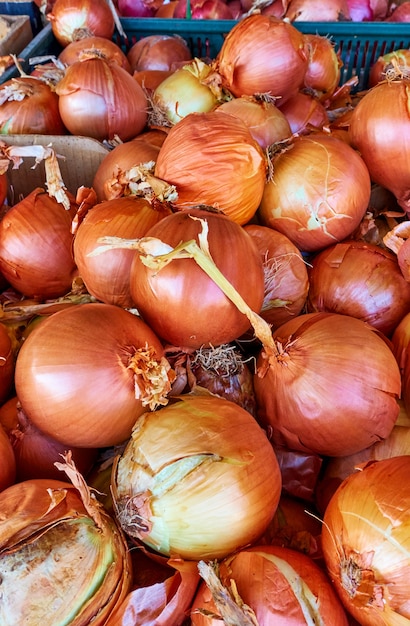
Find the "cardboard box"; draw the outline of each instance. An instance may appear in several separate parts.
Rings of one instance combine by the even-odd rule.
[[[6,22],[9,29],[6,35],[0,39],[0,56],[5,56],[11,54],[19,55],[25,47],[29,44],[33,37],[32,29],[30,24],[30,20],[28,16],[15,16],[3,14],[0,14],[0,18]]]
[[[0,14],[3,14],[11,16],[20,16],[24,15],[29,17],[33,34],[36,35],[44,27],[44,18],[40,11],[39,7],[33,1],[21,0],[11,0],[7,1],[0,1]]]
[[[46,135],[1,135],[1,141],[10,146],[29,146],[34,145],[51,146],[56,154],[64,183],[68,191],[75,195],[80,186],[91,187],[96,172],[103,159],[110,150],[100,142],[91,138],[68,135],[64,136]],[[44,161],[36,165],[34,157],[23,158],[23,162],[18,169],[12,169],[11,164],[7,173],[9,185],[8,204],[13,205],[19,200],[27,195],[37,187],[45,188],[45,174]]]

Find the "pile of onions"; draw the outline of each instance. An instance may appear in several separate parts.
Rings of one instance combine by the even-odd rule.
[[[178,258],[159,270],[156,266],[150,267],[144,262],[145,256],[137,251],[130,269],[131,295],[135,305],[142,317],[158,336],[174,346],[196,349],[202,347],[217,346],[235,340],[250,328],[249,319],[226,296],[202,268],[191,258]],[[166,252],[182,242],[199,241],[203,223],[207,229],[209,251],[217,268],[253,310],[259,311],[263,302],[264,290],[264,279],[262,261],[253,239],[243,228],[226,216],[199,209],[188,211],[181,211],[164,218],[146,232],[146,237],[158,239],[166,246],[156,246],[159,254]],[[155,249],[152,245],[150,251],[155,257]]]
[[[166,394],[169,389],[169,365],[163,357],[162,344],[151,329],[137,316],[119,307],[103,303],[90,303],[75,306],[58,311],[34,328],[21,347],[17,357],[15,373],[16,394],[26,415],[40,430],[68,446],[89,447],[106,447],[122,443],[129,437],[135,421],[144,410],[166,403]]]
[[[109,4],[106,0],[68,0],[55,0],[52,9],[47,13],[46,17],[51,23],[53,33],[59,44],[64,47],[73,41],[87,37],[94,36],[104,37],[108,39],[112,38],[115,28],[115,22],[113,13]]]
[[[182,209],[200,205],[212,206],[227,215],[234,221],[242,225],[249,221],[255,214],[262,198],[266,180],[267,162],[263,151],[244,122],[233,115],[213,111],[205,113],[191,113],[171,128],[159,152],[155,168],[155,175],[176,187],[178,198],[175,204]]]
[[[370,173],[372,180],[393,193],[398,203],[403,210],[410,213],[410,118],[408,112],[408,102],[410,86],[410,80],[402,79],[382,81],[366,92],[355,107],[351,115],[349,133],[352,145],[358,149]]]
[[[100,245],[99,238],[108,236],[132,239],[143,237],[150,228],[160,220],[170,214],[170,210],[159,202],[154,205],[143,197],[128,196],[98,203],[89,211],[77,230],[74,241],[74,259],[79,273],[89,293],[97,299],[108,304],[129,308],[133,306],[133,302],[130,291],[130,271],[135,251],[124,249],[115,249],[108,251],[103,256],[92,256],[93,251]]]
[[[218,577],[211,564],[207,565],[203,562],[199,563],[200,573],[204,579],[193,602],[190,615],[193,626],[217,626],[222,623],[227,624],[257,624],[261,626],[299,624],[332,624],[332,626],[347,626],[348,622],[346,613],[325,571],[307,555],[286,547],[255,545],[226,558],[218,566]]]
[[[362,319],[389,337],[410,308],[410,283],[405,280],[401,272],[395,255],[383,247],[366,243],[362,241],[345,241],[326,248],[313,258],[309,270],[309,278],[308,311],[324,311],[348,315]]]
[[[266,149],[271,145],[281,141],[290,137],[292,133],[288,120],[283,112],[276,105],[273,99],[268,96],[241,96],[243,97],[233,98],[222,103],[217,107],[216,112],[223,112],[232,114],[243,120],[248,127],[254,139],[258,142],[262,149]]]
[[[7,81],[0,86],[0,133],[5,134],[30,134],[63,135],[67,133],[59,111],[59,98],[53,89],[45,82],[29,76],[22,76]]]
[[[116,61],[122,68],[131,73],[131,67],[126,54],[123,51],[114,41],[105,37],[93,36],[74,41],[68,44],[59,54],[58,60],[67,66],[88,56],[95,56]]]
[[[175,402],[157,411],[146,413],[136,423],[130,439],[113,470],[112,491],[118,520],[126,533],[161,554],[191,560],[223,558],[241,547],[253,542],[265,531],[275,512],[279,501],[281,486],[280,470],[273,450],[263,430],[246,410],[225,399],[210,395],[183,395]]]
[[[0,270],[11,286],[25,296],[37,298],[41,300],[59,297],[69,292],[74,278],[77,272],[72,252],[73,237],[71,233],[71,224],[78,207],[72,199],[69,211],[41,188],[36,188],[22,200],[9,209],[0,221]]]
[[[59,97],[59,109],[62,120],[71,134],[76,135],[83,135],[100,140],[113,139],[116,135],[123,141],[136,137],[144,128],[147,122],[147,98],[141,85],[134,79],[130,73],[118,65],[117,61],[94,57],[75,62],[67,68],[64,77],[57,83],[56,92]]]
[[[308,64],[304,43],[303,34],[288,22],[279,19],[269,15],[253,14],[234,25],[225,38],[216,60],[216,70],[220,75],[226,89],[237,97],[259,93],[268,93],[273,97],[280,98],[282,103],[303,85],[304,77]]]
[[[277,353],[267,355],[263,349],[258,358],[258,373],[255,377],[254,384],[260,422],[271,429],[273,442],[291,449],[306,451],[329,456],[345,456],[359,451],[388,436],[392,430],[399,413],[398,399],[401,391],[401,379],[398,364],[389,346],[376,330],[361,320],[345,315],[330,313],[311,313],[300,315],[284,324],[275,331],[273,336]]]
[[[271,326],[275,328],[301,313],[305,305],[309,287],[308,269],[300,251],[285,235],[271,228],[257,224],[250,224],[243,227],[252,236],[258,248],[263,263],[264,275],[264,299],[260,314]]]
[[[258,214],[262,224],[278,230],[287,236],[299,249],[309,252],[318,251],[351,235],[359,225],[367,210],[371,192],[371,183],[368,169],[361,157],[353,148],[344,141],[328,134],[318,132],[308,135],[295,137],[290,145],[273,157],[274,176],[266,183]]]
[[[404,455],[369,463],[345,479],[331,499],[325,512],[322,534],[323,553],[330,576],[344,605],[351,615],[363,626],[373,626],[377,624],[404,624],[410,620],[410,610],[408,600],[410,596],[410,494],[409,483],[405,478],[410,471],[410,455]]]
[[[117,524],[98,502],[70,461],[69,470],[74,484],[62,480],[40,479],[17,483],[0,493],[0,507],[2,514],[0,525],[0,551],[2,566],[2,587],[4,591],[1,614],[3,626],[34,622],[39,624],[64,623],[93,624],[103,626],[111,612],[123,601],[131,587],[131,565],[127,543]],[[67,464],[58,463],[62,468]]]
[[[15,483],[16,476],[16,462],[14,452],[8,436],[2,425],[0,423],[0,454],[2,461],[0,465],[0,492]]]
[[[132,72],[138,72],[146,70],[159,71],[164,71],[173,70],[182,63],[192,61],[192,54],[185,40],[181,37],[176,35],[159,34],[157,35],[150,35],[140,38],[137,42],[132,45],[127,54],[128,59]]]
[[[144,165],[156,160],[158,156],[159,150],[167,134],[159,129],[157,130],[150,130],[140,134],[132,140],[120,143],[110,150],[102,160],[95,173],[92,186],[97,196],[98,201],[110,200],[127,194],[127,190],[128,182],[126,176],[134,166]]]

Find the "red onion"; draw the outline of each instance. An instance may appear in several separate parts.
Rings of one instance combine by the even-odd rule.
[[[156,12],[163,4],[163,0],[117,0],[117,4],[119,15],[123,17],[131,17],[135,18],[154,17]]]
[[[350,19],[349,8],[347,0],[290,0],[288,8],[286,12],[285,17],[292,21],[314,22],[315,21],[344,21]]]

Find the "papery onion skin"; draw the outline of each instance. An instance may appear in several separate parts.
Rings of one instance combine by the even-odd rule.
[[[126,596],[131,586],[131,565],[127,543],[115,520],[106,513],[88,491],[89,502],[85,502],[86,487],[82,486],[84,494],[80,496],[79,490],[70,483],[62,480],[34,479],[14,484],[0,494],[0,506],[3,515],[0,524],[0,551],[2,563],[2,586],[4,593],[0,607],[0,613],[3,626],[34,622],[50,626],[55,623],[104,625],[109,615]],[[47,594],[39,582],[47,579]]]
[[[398,69],[404,73],[410,71],[410,49],[398,49],[379,57],[372,65],[369,72],[369,77],[368,81],[369,87],[373,87],[380,82],[386,79],[388,75],[395,73]]]
[[[92,58],[81,61],[77,61],[67,68],[64,76],[55,88],[59,98],[59,111],[64,123],[71,134],[89,136],[101,141],[114,138],[117,134],[122,141],[134,138],[145,129],[147,121],[147,98],[141,86],[131,75],[114,61],[109,61],[99,58]]]
[[[282,105],[280,105],[280,109],[287,119],[291,129],[292,134],[302,134],[309,133],[314,129],[318,129],[323,130],[324,126],[328,125],[329,121],[327,110],[318,98],[308,93],[300,92],[293,95]]]
[[[130,289],[130,272],[135,250],[117,249],[110,250],[99,256],[92,256],[93,252],[100,246],[99,238],[107,236],[129,239],[136,239],[145,236],[146,232],[156,223],[164,217],[170,214],[170,210],[165,206],[158,205],[154,206],[147,200],[141,197],[132,197],[128,196],[98,203],[89,211],[77,230],[74,240],[74,257],[79,273],[89,293],[99,301],[130,309],[133,305]]]
[[[339,54],[336,52],[334,43],[326,37],[315,34],[305,33],[304,40],[308,58],[308,64],[304,79],[304,87],[313,90],[316,96],[323,100],[332,95],[340,82],[342,62]]]
[[[249,329],[249,321],[223,293],[211,278],[191,258],[175,260],[159,270],[147,267],[136,253],[130,272],[131,294],[136,307],[147,324],[167,343],[184,348],[194,348],[216,346],[233,341]],[[255,244],[250,236],[237,224],[225,216],[200,209],[188,211],[181,211],[165,218],[148,230],[145,237],[154,237],[175,248],[181,241],[197,240],[201,230],[201,223],[198,218],[206,221],[209,229],[208,240],[210,253],[217,267],[242,296],[253,310],[258,311],[262,305],[264,289],[264,281],[262,263]]]
[[[245,123],[232,115],[212,111],[205,113],[191,113],[171,128],[159,152],[155,168],[155,175],[176,187],[178,198],[175,203],[177,207],[182,209],[201,204],[214,207],[241,225],[249,221],[255,214],[261,200],[266,179],[267,165],[266,158],[259,144],[255,141]]]
[[[0,455],[1,459],[0,470],[0,492],[13,484],[16,479],[16,462],[14,452],[8,436],[2,425],[0,423]]]
[[[112,483],[118,518],[125,532],[159,553],[190,560],[222,558],[240,547],[254,541],[263,533],[273,516],[279,500],[281,485],[280,472],[274,452],[263,430],[246,410],[227,400],[210,395],[182,395],[177,402],[143,416],[136,422],[131,438],[113,471]]]
[[[59,111],[59,98],[53,89],[43,81],[27,76],[22,76],[7,81],[0,86],[0,133],[5,135],[12,134],[31,134],[62,135],[67,133]]]
[[[176,35],[159,34],[157,35],[150,35],[143,37],[133,44],[127,53],[127,57],[133,72],[147,70],[159,70],[164,71],[173,70],[182,62],[189,62],[192,58],[192,54],[186,42],[183,38]]]
[[[409,158],[410,150],[410,116],[409,111],[410,89],[410,80],[401,80],[383,81],[367,91],[354,108],[350,121],[349,134],[352,145],[357,148],[368,168],[372,181],[379,184],[393,193],[402,209],[410,215],[410,162]],[[389,103],[388,114],[385,104]]]
[[[42,188],[36,188],[22,200],[9,209],[0,222],[0,270],[9,283],[19,292],[25,296],[46,299],[59,297],[69,292],[74,278],[77,272],[72,252],[72,244],[71,223],[77,209],[75,202],[71,198],[71,207],[68,211]]]
[[[135,421],[146,409],[142,402],[143,390],[141,378],[134,379],[131,360],[142,350],[144,354],[151,348],[151,360],[159,364],[163,353],[162,344],[151,329],[135,315],[116,306],[102,303],[91,303],[76,306],[54,313],[33,330],[22,346],[17,357],[15,376],[16,393],[26,414],[40,430],[68,446],[89,447],[106,447],[119,444],[128,438]]]
[[[295,550],[285,547],[261,545],[257,544],[224,559],[219,566],[220,577],[227,595],[233,582],[240,599],[239,606],[250,607],[256,617],[256,622],[260,626],[269,626],[273,624],[280,626],[311,624],[332,624],[332,626],[347,626],[348,622],[346,613],[325,571],[310,557]],[[213,619],[213,615],[220,613],[212,599],[210,591],[203,582],[199,589],[191,610],[191,618],[193,626],[216,626],[221,620]]]
[[[410,550],[410,499],[409,482],[403,478],[410,472],[410,456],[406,455],[369,463],[344,480],[330,501],[324,515],[322,542],[324,556],[330,577],[346,609],[362,626],[383,626],[387,624],[405,624],[410,618],[408,600],[410,596],[409,581],[410,560],[408,555]]]
[[[308,270],[304,259],[300,251],[285,235],[268,227],[257,224],[244,225],[245,230],[253,237],[260,253],[264,267],[265,285],[264,302],[259,313],[274,329],[301,313],[305,305],[309,287]]]
[[[300,250],[313,253],[350,236],[359,225],[367,210],[371,192],[371,184],[369,172],[364,162],[356,151],[345,142],[324,133],[317,132],[306,136],[295,137],[289,149],[282,152],[273,158],[274,176],[266,183],[264,193],[257,214],[262,224],[276,229],[288,236]]]
[[[332,313],[310,313],[300,315],[284,324],[274,332],[274,339],[279,342],[279,355],[270,357],[266,374],[255,375],[254,386],[258,409],[258,418],[265,427],[270,426],[272,430],[272,441],[277,445],[327,456],[343,456],[357,452],[388,436],[391,432],[399,412],[398,400],[401,390],[401,376],[395,357],[381,334],[361,320],[349,316]],[[258,358],[258,368],[263,367],[266,358],[262,350]]]
[[[47,20],[51,22],[52,30],[55,37],[63,48],[71,42],[85,37],[94,36],[100,36],[111,39],[114,33],[115,27],[114,17],[109,6],[108,2],[99,0],[82,0],[79,2],[75,0],[55,0],[52,9],[47,14]]]
[[[216,70],[221,75],[224,86],[237,97],[259,93],[268,93],[273,97],[279,97],[282,103],[302,86],[305,72],[307,67],[307,59],[303,45],[303,35],[289,23],[269,15],[253,14],[237,23],[229,32],[225,38],[216,60]],[[257,40],[259,45],[254,46]]]
[[[307,302],[308,312],[324,311],[348,315],[362,319],[389,337],[410,308],[410,284],[406,282],[402,275],[395,255],[385,248],[360,241],[345,241],[325,249],[313,258],[309,270],[309,292]]]
[[[81,60],[85,55],[89,56],[94,54],[97,56],[116,61],[122,68],[131,73],[131,67],[126,54],[123,51],[114,41],[105,37],[92,36],[71,42],[59,53],[58,59],[67,66],[71,65],[75,62]]]

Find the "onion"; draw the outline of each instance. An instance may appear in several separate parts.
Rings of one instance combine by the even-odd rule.
[[[345,607],[362,626],[370,626],[386,624],[405,624],[410,618],[410,610],[408,606],[410,575],[409,543],[410,505],[409,483],[404,478],[410,470],[410,456],[406,455],[369,463],[347,478],[332,497],[325,512],[322,539],[323,552],[330,576]]]
[[[257,539],[265,530],[275,512],[279,500],[281,485],[280,472],[274,452],[264,432],[248,412],[230,401],[210,395],[186,395],[161,410],[148,413],[136,422],[131,438],[113,471],[113,497],[117,512],[117,517],[126,533],[161,554],[190,560],[221,558]]]
[[[388,16],[384,21],[389,22],[400,23],[398,22],[406,23],[410,22],[410,2],[407,1],[400,4],[394,8],[394,9]]]
[[[267,93],[283,102],[302,86],[308,63],[304,46],[304,37],[294,26],[287,22],[269,15],[253,14],[240,21],[231,28],[224,40],[216,61],[216,70],[220,75],[227,90],[238,97],[244,95],[253,95],[257,93]]]
[[[155,175],[176,187],[178,198],[175,203],[178,208],[189,208],[196,205],[213,206],[241,225],[249,221],[255,214],[261,200],[266,180],[267,162],[262,150],[243,121],[232,115],[212,111],[207,113],[191,113],[171,128],[161,148],[156,162]]]
[[[191,19],[203,19],[226,20],[233,20],[234,16],[228,3],[224,0],[190,0],[189,6]],[[172,16],[175,18],[183,19],[187,18],[187,0],[178,0]]]
[[[300,250],[283,234],[270,228],[256,224],[245,225],[244,229],[253,237],[258,249],[263,263],[264,275],[264,299],[260,314],[271,326],[275,328],[301,313],[306,301],[309,286],[308,271]]]
[[[305,48],[308,60],[308,63],[304,78],[304,87],[313,90],[316,96],[323,100],[333,95],[339,83],[341,75],[341,68],[343,64],[339,53],[336,52],[334,43],[326,37],[315,34],[311,34],[305,33],[304,38]]]
[[[2,425],[0,423],[0,454],[2,461],[0,465],[0,493],[15,482],[16,478],[16,462],[14,452],[8,436]]]
[[[410,285],[403,277],[395,255],[384,248],[361,241],[346,241],[327,248],[318,254],[311,262],[309,277],[308,311],[324,311],[349,315],[364,320],[389,337],[406,313],[410,310]]]
[[[8,189],[8,182],[7,175],[7,173],[0,174],[0,209],[1,209],[7,197]]]
[[[158,70],[143,70],[132,73],[134,78],[143,88],[148,95],[149,98],[156,88],[167,78],[172,74],[171,70],[166,71]]]
[[[163,71],[174,70],[180,63],[192,60],[192,54],[185,40],[181,37],[177,35],[157,34],[159,35],[149,35],[141,38],[131,46],[127,54],[127,57],[133,72],[137,71],[150,70]]]
[[[155,13],[155,17],[160,18],[172,18],[174,15],[174,13],[177,3],[178,0],[172,0],[163,4],[157,9]]]
[[[141,18],[148,17],[154,17],[157,9],[163,4],[163,0],[117,0],[117,4],[119,15],[123,17]]]
[[[152,130],[140,134],[134,139],[130,141],[120,143],[113,148],[102,160],[95,173],[92,186],[96,193],[99,201],[110,200],[121,196],[124,192],[122,178],[133,167],[152,161],[156,161],[160,148],[167,134],[160,130]]]
[[[0,221],[0,270],[9,283],[22,294],[42,300],[59,297],[70,291],[73,279],[77,272],[72,252],[72,243],[71,224],[77,207],[73,201],[69,211],[42,189],[36,188],[25,198],[11,208]]]
[[[135,421],[147,407],[152,408],[166,402],[165,396],[169,387],[168,374],[169,367],[162,356],[163,347],[151,329],[135,315],[116,306],[102,303],[91,303],[71,307],[54,313],[33,329],[18,353],[15,374],[16,393],[27,416],[40,430],[68,446],[85,447],[105,447],[122,443],[128,438]]]
[[[114,41],[105,37],[93,36],[71,42],[62,50],[58,56],[58,60],[68,66],[76,62],[85,58],[95,56],[116,61],[122,68],[131,73],[131,67],[126,54],[123,51]]]
[[[374,16],[370,0],[347,0],[347,4],[349,9],[349,14],[352,21],[355,22],[372,21]]]
[[[209,347],[231,342],[249,329],[249,321],[225,295],[215,283],[196,263],[193,259],[185,258],[172,262],[158,271],[156,267],[149,267],[143,262],[141,254],[137,253],[132,264],[130,276],[132,298],[143,319],[165,341],[175,346],[196,349],[202,346]],[[212,212],[198,209],[175,213],[161,220],[146,233],[146,237],[159,239],[166,244],[166,248],[176,246],[182,241],[199,240],[202,224],[208,229],[208,243],[210,253],[217,267],[254,310],[258,311],[263,303],[264,283],[262,263],[254,241],[239,225],[226,217]]]
[[[12,340],[6,325],[4,323],[0,323],[0,404],[5,403],[9,398],[13,390],[15,363],[15,352]]]
[[[224,559],[218,568],[219,577],[215,573],[216,565],[206,565],[202,560],[199,564],[200,572],[205,581],[200,587],[191,609],[191,619],[193,626],[216,626],[221,623],[230,624],[257,624],[261,626],[298,624],[332,624],[332,626],[348,626],[347,617],[334,589],[324,570],[308,556],[297,551],[284,547],[257,545],[238,552]]]
[[[170,210],[158,202],[154,207],[148,200],[141,197],[123,197],[118,199],[108,200],[100,203],[91,208],[77,230],[74,241],[74,257],[79,273],[89,293],[102,302],[128,308],[134,306],[130,291],[130,270],[135,253],[133,250],[117,249],[109,251],[102,256],[92,256],[92,252],[99,246],[99,238],[106,236],[121,237],[130,239],[144,237],[146,233],[153,225],[166,216],[170,214]]]
[[[292,132],[286,117],[268,96],[241,96],[243,97],[234,98],[222,103],[216,108],[216,112],[224,112],[234,115],[243,120],[248,127],[254,139],[258,142],[262,149],[266,149],[271,145],[281,141],[290,137]]]
[[[405,211],[410,213],[410,164],[408,155],[410,154],[410,119],[408,111],[408,103],[410,88],[410,80],[385,80],[366,92],[354,109],[351,117],[349,133],[352,145],[358,149],[369,170],[372,181],[386,188],[394,194],[400,207]],[[385,110],[388,102],[388,114]]]
[[[323,461],[322,457],[317,454],[290,449],[282,445],[273,445],[279,463],[282,479],[282,494],[300,499],[301,500],[310,503],[314,501],[315,489],[322,466]]]
[[[40,479],[21,482],[11,486],[0,494],[0,507],[2,514],[0,525],[0,550],[2,566],[2,586],[5,595],[2,600],[1,621],[4,626],[34,622],[45,624],[59,623],[92,623],[98,626],[103,626],[111,613],[125,598],[131,587],[131,565],[126,540],[115,522],[98,502],[70,460],[69,467],[74,485],[61,480]]]
[[[0,128],[1,134],[31,134],[62,135],[67,133],[59,111],[59,98],[53,89],[43,81],[29,76],[21,76],[7,81],[0,86]]]
[[[114,33],[115,27],[114,16],[109,4],[104,0],[55,0],[52,9],[46,15],[47,20],[51,22],[52,31],[59,44],[63,47],[76,40],[92,36],[97,36],[111,39]]]
[[[371,66],[370,68],[368,81],[369,87],[373,87],[378,83],[385,80],[392,75],[397,75],[397,72],[401,72],[404,76],[410,72],[410,49],[398,49],[380,56]]]
[[[348,0],[290,0],[289,5],[284,17],[288,19],[292,22],[297,21],[308,22],[321,21],[327,22],[336,21],[345,21],[350,19]]]
[[[265,366],[266,372],[262,369],[268,358],[262,349],[257,362],[259,373],[255,376],[254,385],[260,422],[272,429],[272,439],[277,445],[327,456],[345,456],[359,451],[388,436],[392,430],[399,413],[398,399],[401,389],[401,380],[399,368],[393,353],[382,337],[373,328],[357,318],[333,313],[312,313],[300,315],[275,330],[274,337],[277,347],[277,355],[271,355]]]
[[[280,105],[280,110],[285,116],[289,124],[292,134],[304,134],[309,133],[314,129],[318,129],[322,130],[329,122],[327,110],[317,97],[307,93],[299,92],[292,96],[282,105]]]
[[[74,135],[85,135],[99,140],[112,139],[117,135],[123,141],[137,136],[145,127],[147,120],[147,98],[140,84],[125,70],[114,61],[99,58],[92,58],[81,61],[77,61],[67,68],[65,75],[55,88],[59,98],[59,106],[60,114],[69,132]]]
[[[307,136],[295,137],[287,150],[280,151],[273,159],[274,176],[266,184],[258,214],[262,224],[276,229],[286,235],[299,249],[309,252],[317,251],[348,237],[355,231],[365,214],[370,199],[371,183],[367,167],[357,152],[345,142],[327,134],[318,132]]]

